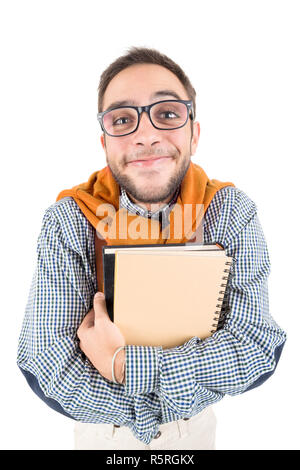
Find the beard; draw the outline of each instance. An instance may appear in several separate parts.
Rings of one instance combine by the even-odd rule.
[[[134,179],[129,176],[122,173],[117,166],[113,164],[107,158],[107,163],[114,178],[120,186],[124,188],[126,192],[138,201],[144,203],[155,204],[171,198],[181,183],[190,165],[190,155],[186,155],[182,160],[180,165],[170,176],[167,183],[158,187],[154,185],[148,187],[139,187],[135,184]],[[149,178],[153,177],[153,173],[152,174]]]

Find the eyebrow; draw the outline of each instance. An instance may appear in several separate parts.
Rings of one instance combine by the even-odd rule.
[[[174,91],[170,90],[159,90],[151,95],[150,99],[151,101],[156,98],[168,96],[172,96],[175,99],[181,99],[179,95]],[[107,110],[111,109],[112,108],[124,106],[138,106],[137,102],[134,100],[121,100],[119,101],[115,101],[109,105],[106,109]]]

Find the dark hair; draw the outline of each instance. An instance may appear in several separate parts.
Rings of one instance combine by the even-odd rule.
[[[176,75],[184,87],[190,99],[192,100],[194,109],[194,117],[196,112],[196,104],[195,102],[196,92],[187,76],[178,64],[177,64],[170,58],[156,50],[142,47],[131,47],[125,55],[121,56],[108,66],[101,75],[98,90],[98,112],[102,112],[104,94],[110,81],[121,71],[130,66],[138,64],[154,64],[162,66],[166,68]]]

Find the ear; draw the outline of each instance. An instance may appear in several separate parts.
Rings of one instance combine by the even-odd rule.
[[[100,138],[102,146],[105,151],[106,144],[105,146],[105,139],[104,132],[101,136],[101,140]]]
[[[197,149],[199,139],[200,135],[200,125],[197,121],[193,123],[193,136],[191,142],[191,155],[194,155]]]

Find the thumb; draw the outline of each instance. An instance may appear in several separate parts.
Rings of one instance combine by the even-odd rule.
[[[95,323],[97,319],[108,317],[106,318],[110,319],[109,318],[106,306],[105,295],[101,292],[97,292],[94,297],[93,304],[95,315]]]

